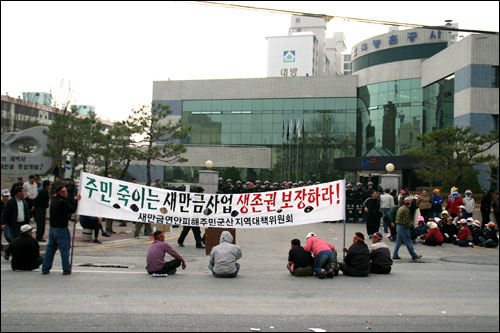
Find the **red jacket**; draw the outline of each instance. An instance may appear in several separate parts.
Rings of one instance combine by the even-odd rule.
[[[448,210],[450,214],[458,214],[459,212],[459,206],[463,205],[465,206],[464,202],[463,202],[462,198],[458,197],[453,201],[449,200],[446,207],[446,210]]]
[[[439,229],[437,228],[433,229],[430,229],[428,233],[425,235],[425,239],[428,239],[429,237],[433,237],[435,238],[437,242],[443,242],[443,236]]]
[[[463,228],[459,230],[457,238],[458,241],[465,240],[472,240],[472,235],[468,227],[466,226],[463,227]]]

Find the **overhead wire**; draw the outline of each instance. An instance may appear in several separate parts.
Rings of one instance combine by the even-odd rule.
[[[259,11],[263,11],[273,13],[301,16],[320,18],[324,19],[326,23],[333,19],[341,19],[346,21],[350,21],[362,23],[373,24],[396,26],[427,29],[462,32],[489,34],[497,35],[500,33],[496,31],[491,31],[472,29],[455,28],[446,26],[432,26],[420,24],[397,22],[372,19],[367,19],[325,14],[301,12],[302,11],[295,11],[260,7],[236,4],[207,1],[183,1],[186,3],[222,7],[233,9],[237,9]]]

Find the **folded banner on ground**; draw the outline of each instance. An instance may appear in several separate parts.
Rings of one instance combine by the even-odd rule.
[[[311,186],[279,191],[241,194],[210,194],[173,191],[121,181],[82,172],[80,183],[80,193],[82,197],[78,205],[77,214],[137,222],[207,227],[232,228],[263,228],[300,225],[328,221],[345,220],[345,180],[338,181]]]

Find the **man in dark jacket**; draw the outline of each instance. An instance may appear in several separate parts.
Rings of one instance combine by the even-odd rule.
[[[492,206],[492,198],[494,193],[494,189],[490,189],[487,193],[484,194],[480,204],[480,209],[482,216],[482,227],[483,227],[489,223],[491,219],[490,218]]]
[[[380,201],[378,198],[378,191],[371,191],[371,197],[364,202],[364,209],[366,216],[366,226],[369,237],[379,230],[380,226],[380,221],[382,214],[380,207]]]
[[[37,197],[35,198],[34,205],[35,209],[34,216],[36,223],[36,239],[40,242],[46,242],[43,238],[45,231],[45,227],[46,211],[49,206],[49,192],[51,184],[49,180],[45,180],[42,185],[42,189],[38,193]]]
[[[370,273],[381,274],[389,274],[393,263],[391,256],[390,251],[387,245],[382,242],[383,236],[380,232],[376,232],[373,236],[372,241],[372,245],[370,245]]]
[[[50,207],[50,219],[49,238],[45,255],[42,267],[42,274],[49,274],[57,248],[60,252],[63,270],[63,275],[67,275],[71,274],[71,267],[69,261],[70,235],[68,228],[68,221],[77,208],[77,201],[81,199],[80,195],[75,196],[73,201],[67,201],[68,195],[67,189],[63,186],[60,186],[55,189],[55,197],[53,197]]]
[[[306,252],[300,244],[300,240],[294,238],[291,242],[291,248],[289,252],[288,261],[287,267],[291,274],[298,277],[307,276],[314,276],[314,270],[313,268],[314,262],[310,252]]]
[[[354,237],[353,242],[349,249],[344,248],[343,251],[347,253],[344,259],[344,263],[340,263],[340,270],[345,274],[343,275],[358,277],[365,277],[369,275],[370,267],[369,261],[370,257],[368,246],[364,242],[365,239],[362,233],[357,232]]]
[[[11,264],[12,270],[30,270],[38,269],[41,264],[43,259],[40,255],[38,242],[33,237],[33,228],[28,224],[24,224],[21,228],[19,237],[12,241],[6,251],[6,252],[4,257],[7,261],[12,254],[12,260]]]
[[[29,224],[29,214],[28,205],[24,198],[25,197],[24,188],[21,186],[16,186],[11,193],[12,197],[6,203],[2,213],[2,226],[4,225],[9,226],[12,233],[12,238],[14,239],[18,237],[20,233],[21,226],[25,224]]]

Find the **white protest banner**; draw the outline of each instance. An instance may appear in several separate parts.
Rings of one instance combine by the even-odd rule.
[[[80,183],[81,200],[79,201],[77,214],[137,222],[207,227],[232,228],[262,228],[298,225],[345,219],[345,180],[286,190],[267,192],[240,194],[213,194],[178,192],[121,181],[82,172]]]

